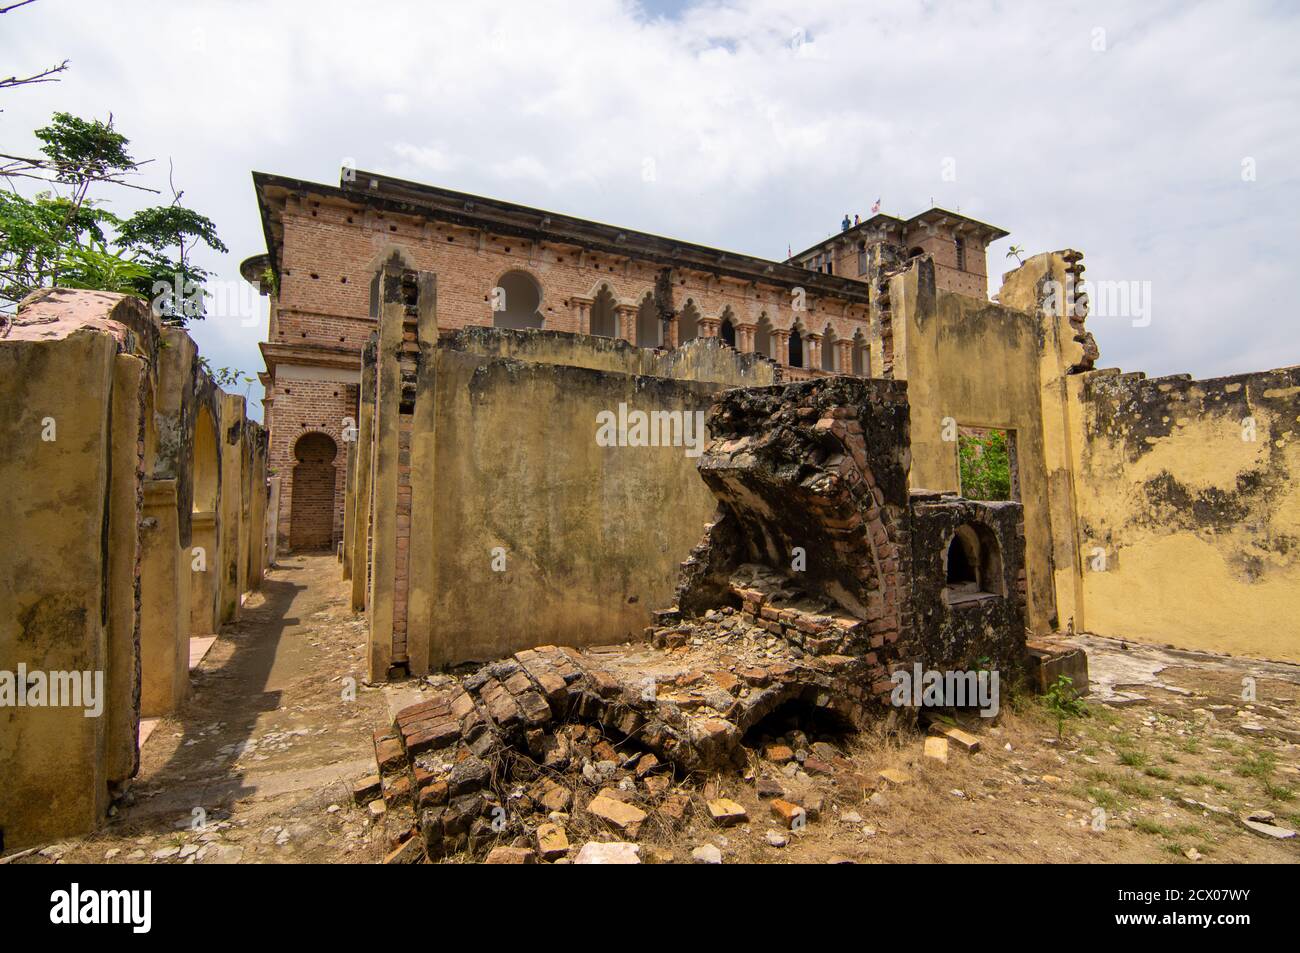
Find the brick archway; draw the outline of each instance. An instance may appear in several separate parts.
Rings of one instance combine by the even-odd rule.
[[[336,474],[334,462],[337,454],[337,444],[328,434],[312,432],[302,435],[295,444],[293,475],[291,488],[290,547],[293,551],[329,550],[333,544]]]

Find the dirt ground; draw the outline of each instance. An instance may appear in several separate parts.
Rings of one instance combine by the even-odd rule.
[[[1089,654],[1094,690],[1083,715],[1058,724],[1038,696],[1003,697],[1003,712],[992,723],[973,717],[962,722],[981,742],[975,754],[951,744],[946,764],[923,757],[920,733],[832,735],[797,740],[828,742],[853,765],[822,776],[762,761],[756,749],[745,774],[678,780],[691,791],[695,809],[685,827],[674,832],[647,827],[637,834],[647,860],[690,862],[693,849],[712,844],[726,862],[1031,862],[1110,863],[1298,862],[1300,839],[1274,840],[1246,828],[1241,817],[1267,811],[1277,826],[1300,829],[1300,668],[1080,637]],[[162,720],[142,749],[140,774],[102,832],[8,859],[13,862],[210,863],[379,862],[387,850],[384,822],[351,802],[351,783],[376,769],[371,734],[419,690],[416,685],[363,686],[365,621],[350,611],[336,561],[330,556],[285,557],[246,604],[242,621],[226,628],[192,676],[193,694],[181,714]],[[801,800],[821,807],[801,830],[781,832],[755,782],[761,777],[775,779]],[[587,839],[616,839],[580,810],[566,820],[572,853]],[[749,819],[724,828],[710,821],[706,801],[721,796],[740,802]],[[899,769],[908,779],[894,784],[878,776],[884,768]]]

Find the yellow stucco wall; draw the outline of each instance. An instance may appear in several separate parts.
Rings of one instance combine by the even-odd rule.
[[[1036,631],[1048,631],[1056,624],[1047,472],[1044,463],[1039,332],[1035,316],[997,304],[934,289],[932,265],[922,260],[890,282],[895,354],[894,377],[907,380],[911,425],[911,488],[959,492],[956,426],[972,426],[1015,430],[1019,472],[1020,499],[1024,507],[1029,625]]]
[[[1300,407],[1300,368],[1200,381],[1177,377],[1150,380],[1114,372],[1096,372],[1073,379],[1071,389],[1080,414],[1073,436],[1079,467],[1075,485],[1083,569],[1087,629],[1098,633],[1201,649],[1300,661]]]
[[[103,679],[107,661],[103,556],[108,513],[110,414],[116,343],[106,335],[80,330],[61,340],[7,342],[0,349],[0,406],[7,408],[0,423],[0,520],[7,544],[0,546],[0,671],[15,676],[21,663],[28,672],[98,672]],[[0,708],[0,821],[7,849],[52,840],[66,832],[90,830],[106,808],[106,765],[102,750],[107,718],[86,716],[83,708],[18,706],[15,698]]]
[[[420,566],[412,566],[412,586],[429,585],[432,594],[431,664],[496,657],[528,645],[609,643],[639,636],[653,610],[671,603],[679,565],[697,542],[715,503],[683,447],[600,447],[596,443],[597,414],[625,402],[630,409],[706,411],[716,389],[707,385],[605,373],[582,368],[490,361],[458,352],[440,351],[436,356],[435,553],[426,584],[417,577]],[[493,549],[504,549],[506,571],[492,570]],[[413,482],[429,478],[413,472]]]
[[[86,673],[99,680],[94,717],[86,717],[86,706],[31,706],[0,694],[0,830],[6,850],[87,832],[102,820],[112,791],[138,769],[138,716],[174,711],[187,695],[191,607],[191,531],[195,401],[221,392],[195,367],[196,347],[181,329],[161,328],[145,303],[120,295],[49,288],[26,299],[0,343],[0,404],[8,410],[0,423],[0,522],[6,541],[0,552],[0,693],[19,673]],[[211,484],[201,496],[209,516],[231,506],[235,541],[250,582],[259,574],[261,536],[251,525],[262,511],[262,431],[248,424],[236,428],[232,471],[222,475],[220,498]],[[243,398],[233,398],[236,417],[242,418]],[[216,458],[214,433],[203,448]],[[225,413],[214,429],[224,435]]]

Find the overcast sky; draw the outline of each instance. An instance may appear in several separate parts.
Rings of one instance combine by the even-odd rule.
[[[1294,288],[1300,249],[1300,6],[1287,3],[1115,3],[617,2],[210,2],[42,1],[0,17],[0,74],[24,74],[70,58],[63,82],[0,93],[0,152],[31,152],[31,131],[58,110],[114,120],[140,157],[158,159],[141,181],[164,188],[169,157],[188,203],[213,218],[231,253],[204,262],[224,280],[237,283],[239,260],[265,249],[250,178],[253,169],[335,184],[345,160],[358,167],[779,260],[835,231],[844,213],[865,215],[878,197],[887,213],[908,217],[936,203],[1011,231],[989,251],[995,293],[1012,243],[1031,253],[1068,247],[1083,250],[1090,280],[1127,283],[1150,296],[1132,316],[1091,318],[1105,366],[1203,377],[1300,363]],[[212,364],[259,372],[265,321],[226,314],[194,326],[194,335]],[[125,213],[140,204],[139,195],[118,190],[113,209]]]

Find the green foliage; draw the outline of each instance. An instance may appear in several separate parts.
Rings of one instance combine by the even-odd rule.
[[[56,112],[50,124],[35,131],[35,135],[42,142],[41,151],[47,158],[49,170],[54,174],[56,181],[74,186],[95,181],[105,181],[140,168],[127,151],[128,139],[113,129],[111,116],[107,124],[94,120],[84,120],[64,112]]]
[[[1073,686],[1073,679],[1063,673],[1048,689],[1043,698],[1044,707],[1057,719],[1058,739],[1062,736],[1065,721],[1070,718],[1087,717],[1088,709]]]
[[[149,276],[149,270],[131,257],[113,253],[103,243],[92,240],[85,246],[73,246],[64,250],[57,262],[60,287],[108,291],[127,294],[138,294],[138,286]]]
[[[1007,500],[1011,498],[1010,454],[1007,434],[1003,431],[992,430],[977,432],[959,432],[958,437],[958,451],[961,493],[965,498],[977,500]]]
[[[200,356],[197,361],[209,375],[217,386],[224,389],[240,384],[251,384],[256,378],[246,375],[241,369],[225,367],[214,369],[204,357]]]
[[[190,252],[199,242],[218,253],[228,251],[209,218],[180,204],[182,193],[174,193],[172,204],[145,208],[123,220],[98,207],[89,194],[92,187],[107,185],[134,187],[125,179],[143,166],[129,154],[129,140],[107,123],[57,112],[48,125],[36,131],[44,158],[24,160],[23,171],[7,173],[42,179],[67,187],[67,195],[41,193],[31,200],[14,191],[0,192],[0,298],[11,306],[36,288],[58,285],[134,294],[148,301],[165,322],[184,325],[189,319],[204,317],[205,282],[212,276],[189,259]]]

